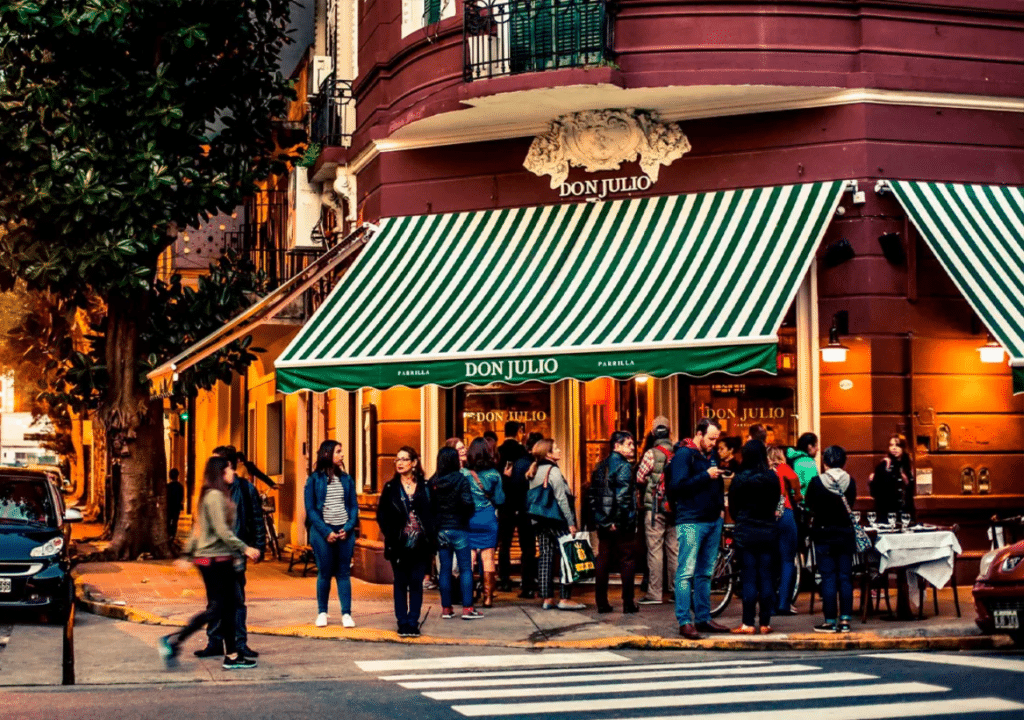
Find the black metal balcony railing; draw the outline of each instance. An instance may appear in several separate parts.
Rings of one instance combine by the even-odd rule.
[[[596,65],[612,60],[612,18],[606,0],[506,0],[499,2],[484,0],[466,0],[464,18],[464,76],[467,81],[530,72]]]
[[[338,80],[333,72],[322,82],[316,95],[310,97],[310,109],[309,113],[310,125],[309,141],[325,147],[335,147],[348,146],[351,140],[352,129],[350,116],[352,104],[354,100],[351,80]]]

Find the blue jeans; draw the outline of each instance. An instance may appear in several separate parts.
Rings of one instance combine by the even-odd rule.
[[[826,621],[835,621],[837,617],[837,591],[838,593],[838,614],[843,619],[850,619],[853,611],[853,597],[852,574],[853,556],[851,552],[846,552],[834,545],[815,543],[815,550],[817,566],[821,576],[823,613]]]
[[[678,566],[675,581],[676,592],[675,603],[675,612],[679,626],[695,622],[702,623],[711,621],[710,606],[711,577],[719,550],[723,523],[720,518],[713,522],[703,523],[687,523],[676,525],[676,531],[679,545],[678,556]]]
[[[785,508],[782,516],[777,523],[778,535],[779,561],[781,565],[777,604],[777,610],[781,613],[789,610],[796,580],[796,569],[794,562],[797,553],[798,537],[798,531],[793,510],[789,508]]]
[[[755,609],[759,610],[756,617],[759,626],[770,626],[771,615],[775,600],[772,571],[773,561],[775,553],[772,549],[755,548],[751,549],[740,549],[739,554],[741,562],[742,592],[742,624],[755,627]]]
[[[440,530],[438,539],[441,546],[439,551],[440,567],[438,584],[443,608],[449,608],[453,606],[452,591],[452,580],[453,554],[457,557],[460,573],[459,577],[463,608],[473,607],[473,587],[472,554],[470,549],[468,532],[464,530],[448,530]]]
[[[429,559],[424,558],[404,558],[398,561],[391,561],[394,576],[393,593],[395,615],[399,629],[418,627],[423,595],[423,580],[427,572]]]
[[[319,613],[327,613],[332,578],[336,581],[342,614],[351,614],[352,595],[351,588],[351,564],[354,550],[355,538],[352,532],[344,539],[329,543],[317,530],[311,530],[309,535],[316,561],[318,573],[317,584],[317,601]],[[332,527],[332,531],[338,531],[342,526]]]

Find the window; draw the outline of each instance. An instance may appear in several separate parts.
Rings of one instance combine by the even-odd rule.
[[[283,471],[283,432],[284,428],[283,415],[283,401],[277,401],[267,405],[266,439],[267,443],[267,450],[266,471],[269,476],[281,475]]]
[[[407,36],[437,23],[445,19],[455,17],[456,11],[456,0],[402,0],[402,38]]]

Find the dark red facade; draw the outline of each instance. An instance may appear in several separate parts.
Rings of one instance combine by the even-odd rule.
[[[973,556],[988,546],[982,535],[987,516],[1024,509],[1024,397],[1013,398],[1008,368],[979,364],[975,348],[986,338],[973,313],[891,196],[872,191],[877,178],[1024,186],[1024,2],[1010,0],[889,2],[658,2],[627,0],[614,4],[614,66],[556,70],[468,82],[463,79],[462,11],[426,31],[401,38],[401,0],[369,0],[360,6],[357,128],[350,149],[329,148],[324,155],[356,166],[360,217],[370,221],[381,217],[569,202],[522,166],[534,134],[460,143],[457,130],[443,144],[417,140],[416,124],[456,117],[475,99],[553,88],[600,84],[611,89],[666,88],[666,98],[707,86],[762,86],[836,89],[834,104],[798,103],[790,109],[757,110],[679,121],[694,149],[665,169],[646,195],[660,195],[853,178],[867,194],[864,205],[843,200],[844,214],[833,219],[822,248],[843,237],[852,245],[856,257],[833,269],[818,265],[819,331],[826,338],[833,313],[845,309],[850,317],[851,358],[841,367],[821,366],[821,426],[824,442],[844,444],[851,453],[850,469],[866,498],[866,480],[894,431],[923,438],[944,423],[953,430],[949,446],[931,453],[935,493],[918,501],[923,516],[964,526],[963,542]],[[986,493],[962,486],[962,470],[988,467],[993,481]],[[884,257],[878,237],[892,232],[900,236],[907,260],[898,263]],[[839,379],[851,381],[854,391],[838,390]],[[582,170],[572,170],[570,181],[589,177]],[[617,107],[610,89],[607,103],[592,108]],[[398,140],[378,152],[373,143]],[[634,164],[617,174],[638,174]]]

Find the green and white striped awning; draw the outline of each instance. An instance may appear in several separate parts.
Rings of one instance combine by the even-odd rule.
[[[278,389],[284,392],[341,388],[474,384],[649,375],[776,372],[777,332],[839,200],[844,182],[832,182],[675,196],[386,219],[341,281],[276,362]]]
[[[1024,188],[927,182],[890,181],[890,185],[916,227],[988,330],[1009,354],[1013,372],[1015,393],[1024,392]]]

